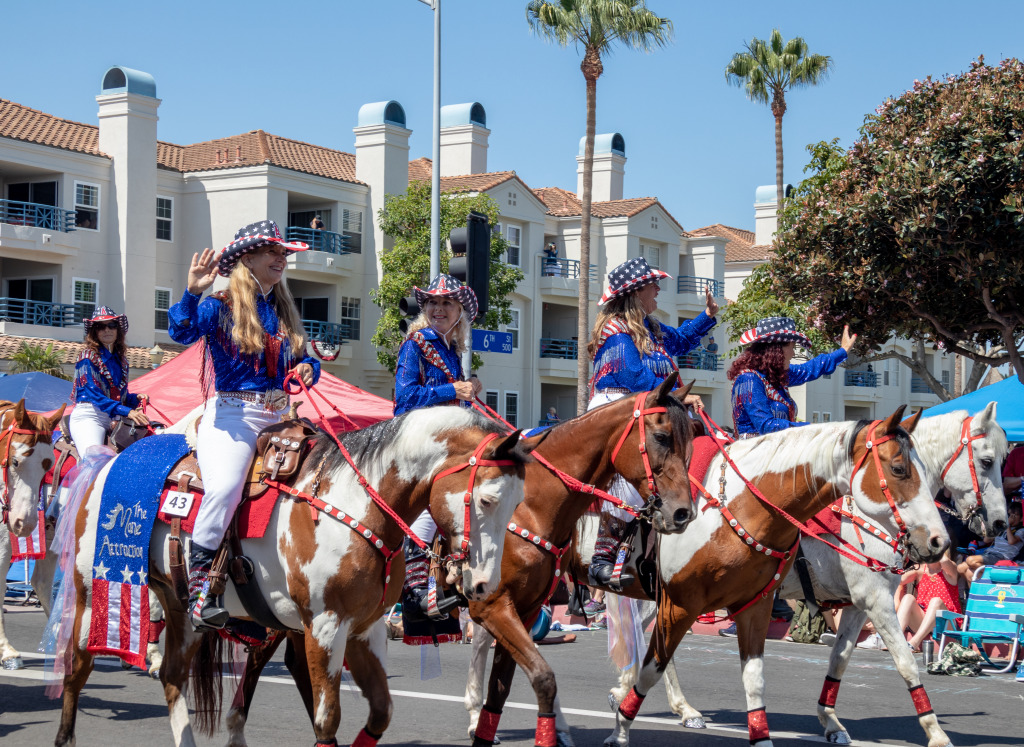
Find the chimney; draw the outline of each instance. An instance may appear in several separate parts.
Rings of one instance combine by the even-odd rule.
[[[777,229],[777,184],[758,186],[755,193],[755,245],[771,245]],[[784,187],[784,193],[788,198],[794,187],[787,183]]]
[[[402,106],[396,100],[364,104],[359,110],[357,127],[353,131],[355,135],[356,177],[369,186],[368,203],[363,215],[364,237],[363,253],[370,257],[376,257],[382,249],[390,248],[392,242],[386,241],[375,217],[384,205],[385,194],[404,195],[408,188],[409,148],[408,142],[412,131],[406,127],[406,115]],[[367,246],[367,241],[372,235],[372,245]],[[370,225],[374,228],[371,234],[366,227]]]
[[[440,151],[440,176],[448,176],[486,173],[489,130],[486,126],[486,114],[483,106],[476,102],[444,106],[441,110]]]
[[[110,194],[101,196],[100,230],[110,243],[111,254],[119,257],[118,264],[110,268],[107,275],[111,284],[103,291],[103,303],[123,309],[134,316],[126,339],[129,345],[151,345],[154,333],[153,314],[133,313],[154,307],[153,288],[156,270],[155,219],[157,182],[157,111],[161,102],[156,96],[155,80],[147,73],[116,65],[105,73],[100,94],[96,99],[99,106],[99,149],[111,157]]]
[[[624,165],[626,161],[624,140],[620,133],[596,134],[594,151],[592,201],[623,200]],[[577,157],[578,169],[577,196],[582,197],[585,144],[585,137],[580,140],[579,153]]]

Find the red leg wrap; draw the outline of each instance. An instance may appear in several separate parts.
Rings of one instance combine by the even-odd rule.
[[[381,735],[374,736],[364,727],[359,733],[353,742],[351,747],[376,747]]]
[[[329,740],[317,740],[315,743],[315,747],[339,747],[336,739],[333,738]]]
[[[909,690],[918,715],[920,716],[933,713],[933,710],[929,699],[924,689],[923,685],[919,684]]]
[[[749,740],[752,745],[759,741],[770,739],[765,707],[748,711],[748,724]]]
[[[493,712],[484,707],[481,712],[475,732],[475,739],[493,743],[501,714],[500,712]]]
[[[634,686],[623,700],[619,707],[619,712],[623,717],[632,721],[637,715],[641,706],[645,696],[640,695]]]
[[[834,707],[837,700],[837,696],[840,684],[840,680],[826,676],[819,701],[819,705],[827,707]]]
[[[150,622],[149,631],[148,643],[158,643],[161,634],[166,626],[166,620],[161,620],[157,622]]]
[[[538,719],[535,740],[535,747],[557,747],[557,741],[555,719],[555,713],[538,713]]]

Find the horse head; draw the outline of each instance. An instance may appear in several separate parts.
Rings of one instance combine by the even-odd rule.
[[[469,427],[450,432],[449,449],[450,457],[434,478],[430,496],[430,510],[441,531],[450,539],[458,562],[448,564],[450,581],[471,601],[485,600],[498,586],[505,537],[512,514],[524,497],[523,488],[526,462],[530,460],[529,454],[544,438],[537,438],[529,443],[521,442],[521,431],[516,431],[509,435],[498,435],[481,427]]]
[[[1006,531],[1006,500],[1003,493],[1001,468],[1008,446],[1005,433],[996,421],[996,402],[991,402],[984,410],[972,417],[963,410],[923,419],[913,435],[915,448],[930,460],[935,476],[949,492],[957,512],[969,530],[979,536],[991,537]]]
[[[909,419],[903,428],[901,420],[905,405],[884,420],[860,424],[849,453],[856,466],[850,488],[854,502],[861,513],[897,537],[902,534],[908,558],[914,562],[936,562],[949,545],[948,537],[933,499],[931,475],[920,456],[914,451],[910,436],[917,424],[920,413]]]
[[[53,463],[53,451],[50,445],[50,435],[63,414],[63,404],[51,418],[26,410],[23,399],[16,403],[0,402],[0,470],[2,470],[0,499],[10,531],[20,538],[30,535],[37,527],[39,496],[43,478]]]

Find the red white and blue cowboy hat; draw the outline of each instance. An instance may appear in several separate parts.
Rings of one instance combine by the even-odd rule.
[[[621,264],[612,270],[608,276],[609,285],[604,294],[598,302],[598,306],[602,306],[615,298],[626,294],[647,284],[671,277],[668,273],[652,268],[643,257],[636,257]]]
[[[739,341],[742,346],[757,343],[778,343],[795,342],[807,348],[812,348],[811,340],[804,334],[796,330],[794,319],[787,317],[768,317],[758,321],[755,328],[749,329],[740,336]]]
[[[457,301],[462,305],[468,319],[471,323],[476,318],[478,310],[478,301],[474,291],[450,274],[441,273],[433,279],[425,290],[418,287],[414,287],[415,296],[420,309],[424,308],[429,297],[442,297],[451,298]]]
[[[302,242],[286,242],[274,220],[265,220],[260,222],[247,225],[237,231],[232,242],[223,250],[218,262],[220,276],[228,277],[242,256],[264,246],[276,244],[283,246],[288,254],[309,249],[309,245]]]
[[[87,335],[95,322],[104,322],[117,321],[119,325],[122,335],[126,334],[129,325],[125,314],[118,314],[109,307],[105,306],[97,307],[92,318],[83,319],[83,326]]]

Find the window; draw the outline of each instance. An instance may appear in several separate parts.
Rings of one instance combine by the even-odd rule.
[[[831,422],[832,418],[831,413],[829,412],[823,412],[822,415],[822,422],[824,423]]]
[[[97,300],[98,290],[98,281],[93,280],[73,279],[73,302],[75,306],[75,322],[80,323],[84,318],[91,317],[94,312]]]
[[[820,413],[816,411],[815,411],[812,414],[811,424],[816,424],[820,422]]]
[[[655,246],[640,244],[639,256],[644,258],[652,268],[656,269],[660,268],[660,249]]]
[[[508,205],[514,207],[517,203],[517,193],[514,191],[510,191],[508,194]]]
[[[510,309],[512,320],[509,324],[504,325],[504,331],[512,334],[512,346],[513,350],[519,350],[520,311],[517,309]]]
[[[348,239],[347,244],[349,251],[355,253],[361,253],[362,219],[362,212],[345,208],[343,209],[342,228],[342,234]]]
[[[941,370],[941,383],[943,387],[948,390],[950,386],[950,370]]]
[[[340,314],[343,337],[348,340],[360,340],[360,299],[356,298],[342,297],[340,300]]]
[[[154,302],[155,310],[154,329],[160,331],[167,331],[169,327],[168,318],[168,312],[170,305],[172,289],[156,287],[155,290]]]
[[[75,181],[75,209],[76,213],[75,224],[77,228],[91,230],[99,230],[99,224],[100,190],[99,186]]]
[[[651,229],[655,231],[657,231],[659,227],[658,218],[657,216],[652,216],[651,219]]]
[[[173,199],[165,197],[156,197],[156,240],[172,241]]]
[[[517,419],[518,419],[518,392],[505,392],[505,409],[504,418],[514,427],[518,427]]]
[[[495,390],[487,390],[485,393],[485,403],[492,411],[498,412],[499,406],[499,392]]]
[[[39,277],[35,278],[10,278],[5,280],[7,301],[1,320],[18,323],[39,324],[50,324],[50,315],[55,279],[51,277]]]
[[[507,264],[514,266],[520,266],[521,229],[515,226],[508,226],[506,236],[508,244],[507,255]]]

